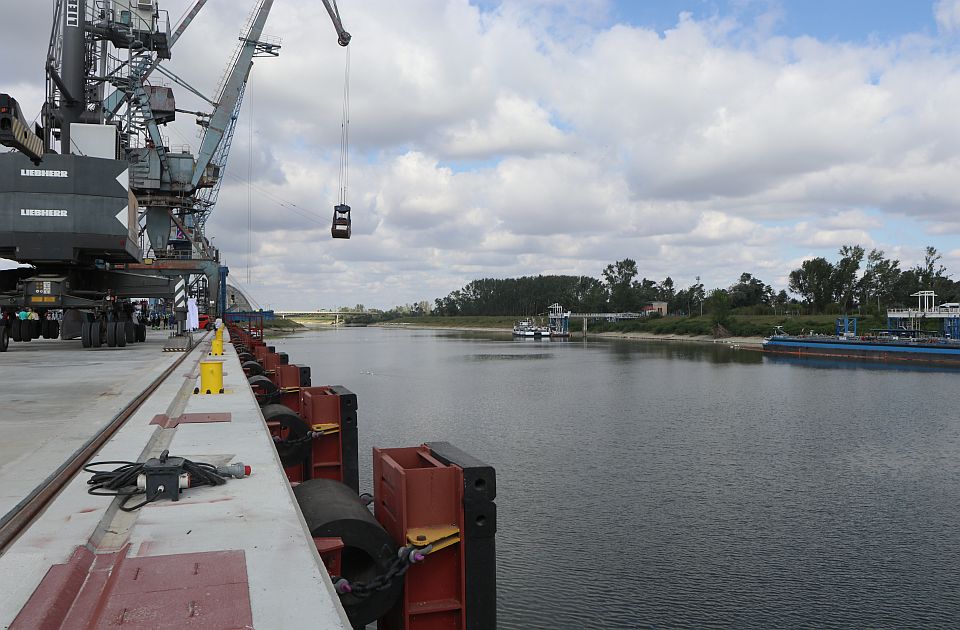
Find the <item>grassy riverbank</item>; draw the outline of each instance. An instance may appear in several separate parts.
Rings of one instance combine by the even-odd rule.
[[[716,325],[711,317],[661,317],[613,322],[589,322],[588,331],[593,334],[609,333],[613,336],[650,337],[654,336],[687,337],[705,339],[733,337],[738,338],[761,338],[770,335],[776,326],[782,326],[789,334],[799,334],[812,331],[827,334],[834,333],[836,315],[774,316],[734,315],[727,318],[722,327]],[[505,316],[454,316],[448,317],[432,316],[395,319],[384,323],[434,328],[466,328],[496,330],[510,330],[517,317]],[[884,323],[873,319],[864,318],[859,322],[861,330],[882,327]],[[581,329],[580,320],[571,322],[571,331],[578,334]]]
[[[266,336],[271,337],[280,336],[293,333],[307,328],[302,324],[290,319],[275,318],[264,321],[264,330]]]

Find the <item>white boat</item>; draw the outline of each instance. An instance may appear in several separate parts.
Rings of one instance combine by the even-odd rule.
[[[535,338],[550,337],[551,333],[550,328],[543,326],[539,326],[529,319],[524,319],[516,323],[513,328],[513,336],[518,337],[526,337]]]

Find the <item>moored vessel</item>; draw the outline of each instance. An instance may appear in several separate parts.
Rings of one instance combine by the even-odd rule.
[[[548,327],[537,325],[532,319],[524,319],[515,323],[513,329],[513,337],[537,338],[550,337],[552,333]]]
[[[835,335],[812,334],[804,335],[789,335],[779,325],[772,336],[764,339],[762,348],[765,353],[795,356],[820,357],[879,361],[948,364],[960,366],[960,342],[957,332],[960,321],[960,308],[954,303],[933,306],[933,292],[923,291],[913,295],[921,301],[916,309],[888,310],[888,328],[871,330],[866,334],[858,334],[857,318],[844,316],[836,319]],[[927,320],[940,320],[941,331],[926,331],[920,327]]]
[[[569,322],[571,313],[555,302],[548,309],[548,325],[544,326],[529,318],[522,319],[514,324],[513,331],[513,337],[530,338],[564,338],[569,337]]]

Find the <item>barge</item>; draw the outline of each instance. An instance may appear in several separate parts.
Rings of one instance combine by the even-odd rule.
[[[842,337],[823,335],[795,336],[776,334],[763,340],[763,349],[765,353],[797,356],[838,358],[864,360],[918,362],[960,365],[960,343],[937,338],[908,338],[900,339],[895,336],[886,336]]]
[[[804,357],[821,357],[890,362],[945,364],[960,366],[960,304],[946,303],[935,307],[935,294],[931,291],[922,291],[912,295],[918,298],[917,309],[888,309],[888,328],[872,330],[865,334],[858,334],[857,318],[844,316],[837,319],[835,335],[810,334],[806,335],[789,335],[780,327],[769,337],[764,339],[762,348],[765,353]],[[923,330],[923,325],[930,321],[940,322],[940,331]]]

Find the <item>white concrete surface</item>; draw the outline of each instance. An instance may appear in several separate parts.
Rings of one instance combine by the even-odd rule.
[[[168,332],[148,330],[148,341],[117,348],[82,349],[80,341],[36,340],[25,343],[11,342],[8,351],[0,354],[0,495],[0,515],[4,515],[89,439],[112,420],[118,412],[160,375],[180,354],[161,351]]]
[[[87,544],[106,552],[130,542],[130,555],[143,556],[240,549],[245,552],[254,627],[273,630],[289,628],[348,629],[350,625],[312,543],[261,416],[232,347],[226,345],[224,386],[234,393],[206,396],[189,394],[197,380],[199,359],[206,358],[207,341],[150,397],[94,459],[136,460],[146,448],[159,448],[169,441],[171,454],[199,460],[241,460],[253,468],[252,476],[213,488],[205,487],[185,490],[180,501],[151,504],[136,512],[133,518],[115,518],[110,499],[90,496],[86,491],[86,473],[75,478],[36,521],[0,558],[0,629],[9,626],[51,565],[66,562],[77,546]],[[156,413],[178,414],[181,409],[187,412],[231,412],[231,423],[187,424],[166,431],[148,423]]]

